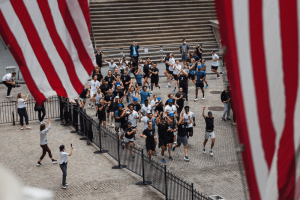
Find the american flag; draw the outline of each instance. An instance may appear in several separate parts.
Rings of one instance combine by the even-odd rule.
[[[0,33],[6,44],[10,46],[10,50],[20,68],[26,83],[31,93],[37,102],[41,103],[48,97],[55,95],[72,98],[76,97],[81,93],[85,83],[93,69],[94,58],[92,45],[90,39],[90,18],[88,0],[0,0]]]
[[[280,199],[285,200],[300,199],[300,70],[300,38],[300,0],[216,0],[216,6],[222,40],[222,44],[226,47],[225,59],[232,91],[233,107],[237,117],[238,133],[241,141],[244,145],[243,158],[251,199],[256,200],[273,200]]]

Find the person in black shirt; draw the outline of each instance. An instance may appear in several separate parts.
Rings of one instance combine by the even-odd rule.
[[[231,120],[230,117],[231,102],[229,101],[231,100],[230,95],[230,87],[228,84],[226,90],[224,90],[221,94],[221,101],[224,105],[224,111],[222,117],[222,121]],[[225,120],[225,116],[227,112],[227,117]]]
[[[183,70],[180,71],[182,72],[178,74],[179,80],[179,88],[181,87],[183,89],[183,93],[185,93],[186,97],[186,101],[188,101],[188,77],[189,77],[188,73],[187,73]]]
[[[103,76],[100,70],[99,69],[95,69],[95,74],[94,72],[92,76],[93,78],[96,74],[97,75],[97,79],[100,83],[102,81],[103,77]]]
[[[115,105],[113,105],[114,99],[114,95],[112,94],[112,90],[113,89],[109,88],[107,94],[106,93],[104,100],[105,98],[105,102],[107,105],[107,121],[108,123],[106,124],[110,126],[109,120],[109,116],[111,113],[111,122],[112,120],[111,126],[114,127],[113,121],[114,117],[114,110],[113,106]]]
[[[179,121],[178,122],[177,127],[178,125],[177,140],[177,144],[173,147],[173,151],[175,151],[175,148],[180,147],[182,142],[184,146],[184,150],[185,154],[184,160],[188,162],[189,160],[188,156],[188,152],[187,148],[188,146],[188,141],[186,131],[187,133],[187,127],[189,123],[192,123],[192,119],[190,117],[188,113],[188,116],[190,120],[189,122],[184,122],[184,120],[183,113],[182,113]]]
[[[100,69],[101,71],[102,63],[102,59],[104,56],[103,52],[101,51],[101,47],[98,47],[96,52],[95,55],[97,65],[101,68]]]
[[[202,59],[202,48],[200,43],[199,45],[192,47],[195,49],[195,53],[199,58],[200,62]]]
[[[82,110],[84,110],[84,107],[86,102],[86,98],[87,98],[89,94],[89,90],[90,89],[87,88],[83,89],[83,90],[79,97],[82,107]]]
[[[155,112],[158,111],[159,113],[163,112],[163,109],[164,105],[161,99],[161,97],[159,97],[157,98],[158,102],[156,102],[155,107]]]
[[[159,143],[159,147],[161,147],[162,162],[165,163],[164,154],[164,150],[165,152],[168,146],[169,157],[170,155],[171,157],[171,151],[172,145],[173,144],[169,145],[167,132],[167,128],[165,120],[165,118],[163,118],[163,112],[158,112],[160,113],[155,121],[158,128]]]
[[[173,134],[176,132],[176,120],[174,120],[174,115],[175,114],[171,113],[170,112],[169,117],[166,113],[165,117],[167,121],[165,124],[167,132],[167,140],[169,148],[171,149],[173,145],[174,140],[175,142],[176,135]],[[172,160],[173,160],[172,156],[171,155],[171,151],[169,151],[169,159]]]
[[[134,137],[136,133],[136,128],[133,128],[131,122],[128,122],[126,127],[124,128],[125,138],[124,136],[124,141],[125,145],[124,145],[127,149],[128,143],[130,147],[130,151],[132,159],[136,156],[133,155],[133,151],[134,139],[136,137]]]
[[[119,85],[117,85],[117,88],[113,93],[115,97],[119,96],[120,100],[121,103],[123,101],[123,97],[125,92],[122,90],[121,91],[121,86]]]
[[[178,109],[178,105],[177,105],[175,100],[174,95],[173,93],[170,93],[167,95],[169,99],[167,100],[166,101],[164,105],[164,107],[168,105],[169,105],[169,104],[168,100],[171,99],[174,106],[175,105]]]
[[[150,71],[151,77],[151,94],[152,96],[153,86],[154,85],[156,86],[154,87],[159,87],[160,90],[160,85],[158,84],[159,80],[159,74],[158,76],[159,70],[158,68],[157,68],[155,63],[153,63],[152,70]]]
[[[100,126],[103,122],[103,127],[106,128],[106,116],[105,111],[107,107],[107,106],[108,105],[104,104],[104,100],[102,99],[100,99],[100,103],[98,107],[97,114]]]
[[[106,95],[109,88],[107,84],[106,83],[105,79],[103,79],[101,85],[100,86],[101,92],[105,95]]]
[[[150,69],[149,64],[147,60],[143,61],[142,58],[139,63],[143,62],[144,63],[143,70],[143,76],[144,80],[143,85],[146,85],[146,82],[149,86],[150,85],[148,80],[149,76],[149,71]]]
[[[126,72],[125,70],[121,76],[121,80],[123,83],[125,95],[127,94],[128,90],[129,86],[130,88],[131,82],[131,77],[127,74],[127,70]]]
[[[116,134],[118,134],[119,135],[121,140],[122,140],[124,136],[122,132],[120,130],[121,126],[121,122],[123,117],[126,112],[124,109],[123,111],[122,104],[118,104],[118,107],[114,114],[115,118],[115,128]]]
[[[179,117],[182,110],[184,106],[184,102],[186,97],[186,95],[187,94],[183,93],[183,89],[181,86],[179,89],[179,92],[175,94],[175,99],[178,106],[177,109],[178,119],[179,121]]]
[[[203,154],[205,154],[206,153],[205,148],[205,146],[207,142],[209,137],[211,137],[211,142],[212,142],[211,144],[210,155],[213,156],[212,148],[213,148],[215,141],[214,124],[214,117],[212,117],[212,112],[210,111],[208,112],[208,116],[209,117],[205,116],[204,112],[206,107],[204,105],[202,115],[204,118],[206,123],[206,127],[205,138],[203,145]]]
[[[113,87],[113,83],[115,79],[115,78],[116,77],[112,76],[112,73],[109,69],[108,74],[105,78],[105,80],[109,88],[112,88]]]
[[[137,111],[136,112],[140,113],[141,110],[141,106],[138,102],[138,98],[136,97],[133,98],[133,103],[131,104],[129,104],[133,106],[133,110]]]
[[[130,64],[130,68],[131,74],[132,72],[135,76],[136,70],[137,72],[138,65],[137,60],[134,59],[134,57],[131,57]]]
[[[148,128],[143,131],[144,132],[140,134],[140,137],[142,137],[146,139],[146,149],[147,149],[150,161],[151,163],[151,155],[154,155],[155,151],[155,140],[156,138],[154,130],[152,128],[152,122],[150,121],[148,121]]]
[[[165,58],[163,59],[159,59],[163,62],[165,62],[166,69],[164,71],[165,76],[168,77],[169,75],[169,64],[167,64],[169,60],[170,54],[171,53],[167,53]]]

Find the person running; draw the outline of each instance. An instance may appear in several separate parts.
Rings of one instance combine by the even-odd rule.
[[[155,110],[157,102],[158,104],[157,95],[153,95],[153,100],[151,100],[151,108],[153,113],[157,112]]]
[[[196,68],[198,65],[197,61],[196,63],[194,58],[191,59],[191,60],[190,66],[187,68],[189,69],[188,76],[189,74],[188,79],[188,85],[189,83],[190,78],[193,82],[195,79],[195,72]]]
[[[97,91],[98,92],[94,94],[93,98],[93,102],[95,102],[96,111],[97,111],[100,103],[100,99],[103,99],[105,97],[103,93],[102,93],[100,88],[98,88]]]
[[[105,102],[107,105],[107,125],[110,126],[110,120],[109,122],[110,117],[109,119],[110,115],[111,115],[111,126],[114,127],[113,121],[114,117],[114,110],[113,105],[114,107],[113,103],[114,99],[115,99],[113,94],[112,93],[112,89],[108,89],[108,93],[109,94],[105,95]]]
[[[139,98],[135,97],[133,99],[133,105],[132,103],[133,107],[133,111],[134,110],[139,113],[140,113],[141,109],[141,105],[138,103],[138,99]]]
[[[62,188],[65,189],[67,188],[65,187],[69,185],[66,183],[67,169],[67,163],[68,165],[67,157],[72,155],[73,147],[71,144],[71,150],[69,154],[63,151],[65,151],[65,147],[66,146],[62,145],[59,147],[60,151],[60,167],[63,173],[62,184]]]
[[[99,104],[97,108],[97,115],[99,122],[100,125],[103,125],[104,128],[106,128],[106,115],[105,111],[107,107],[107,104],[105,104],[104,99],[100,99]],[[107,134],[105,133],[104,133],[105,135]]]
[[[26,128],[26,129],[31,130],[31,127],[29,126],[27,110],[26,109],[26,103],[28,99],[29,94],[28,93],[25,99],[23,99],[23,95],[20,93],[18,93],[17,98],[17,104],[18,108],[17,111],[19,115],[20,118],[21,130],[23,130],[23,117],[25,118]]]
[[[230,94],[230,87],[231,86],[227,85],[226,90],[224,90],[221,94],[221,101],[224,105],[224,111],[222,117],[222,121],[231,120],[230,117],[231,102],[229,101],[231,101]],[[227,112],[227,117],[225,120],[225,116]]]
[[[212,62],[211,71],[215,72],[217,75],[217,79],[221,77],[220,76],[218,70],[218,64],[219,56],[215,53],[216,51],[217,50],[213,50],[212,53],[212,60],[211,60]]]
[[[113,88],[112,88],[114,92],[117,88],[117,86],[120,86],[121,89],[124,89],[124,86],[122,81],[120,80],[120,76],[119,75],[115,77],[115,80],[113,84]]]
[[[182,110],[184,106],[184,102],[186,98],[186,94],[184,92],[183,94],[183,89],[181,86],[179,89],[179,92],[175,94],[175,97],[176,103],[178,106],[177,111],[178,117],[178,121],[179,119],[179,117]]]
[[[179,60],[176,60],[176,64],[174,65],[173,66],[173,76],[175,80],[175,84],[174,89],[172,93],[175,94],[176,89],[178,84],[178,74],[180,73],[181,69],[181,65],[179,64]]]
[[[41,124],[40,127],[40,133],[39,131],[40,137],[40,145],[43,150],[43,154],[42,155],[37,163],[37,166],[42,166],[43,164],[41,162],[46,154],[47,151],[50,158],[51,159],[53,164],[57,163],[57,160],[54,159],[49,148],[47,144],[47,132],[50,130],[51,126],[50,117],[46,123],[47,124]],[[49,125],[46,129],[46,125],[49,124]]]
[[[121,85],[117,85],[116,88],[117,89],[113,92],[114,96],[115,97],[119,97],[119,100],[121,100],[117,103],[122,103],[123,101],[123,100],[125,93],[121,88]]]
[[[159,82],[159,70],[156,65],[157,64],[153,63],[152,68],[151,72],[150,70],[151,78],[151,96],[153,92],[153,85],[155,85],[155,87],[159,87],[160,90],[160,85],[158,84]]]
[[[128,60],[127,62],[126,57],[122,57],[124,58],[122,60],[118,59],[120,66],[120,71],[122,75],[123,75],[126,70],[127,72],[129,68],[128,67]]]
[[[96,62],[98,66],[98,68],[99,66],[101,70],[102,64],[102,58],[104,58],[104,55],[102,51],[101,50],[101,46],[100,48],[98,45],[97,50],[95,54]]]
[[[184,122],[183,112],[182,114],[179,121],[178,122],[177,142],[177,143],[173,148],[172,150],[175,151],[176,148],[181,146],[181,143],[183,143],[185,156],[184,155],[184,159],[187,163],[189,161],[188,154],[188,140],[186,132],[187,132],[187,126],[192,123],[189,113],[188,116],[190,120],[189,122]]]
[[[104,77],[106,78],[104,78],[108,86],[108,88],[113,88],[113,83],[115,79],[115,78],[116,77],[112,76],[112,72],[113,71],[109,70],[107,76]]]
[[[178,74],[179,84],[179,88],[182,88],[183,92],[186,96],[186,101],[188,101],[188,75],[189,77],[188,73],[185,72],[185,70],[180,70],[182,71]]]
[[[150,111],[148,111],[146,115],[142,117],[142,115],[139,116],[139,123],[143,122],[144,124],[144,130],[147,128],[148,124],[147,125],[148,121],[152,118],[152,112]]]
[[[137,112],[133,109],[133,105],[131,104],[129,105],[128,106],[129,110],[128,113],[128,122],[129,122],[131,123],[133,128],[136,128],[137,126],[137,121],[139,118],[139,113]]]
[[[103,77],[102,73],[101,72],[97,67],[95,70],[95,74],[94,72],[92,76],[93,78],[96,74],[97,75],[97,79],[100,83],[102,81]]]
[[[186,132],[188,138],[193,136],[193,127],[197,126],[196,125],[195,121],[195,117],[194,113],[189,110],[189,106],[185,106],[185,112],[183,114],[184,122],[187,123]],[[193,123],[188,123],[190,120],[190,118],[193,119]]]
[[[143,86],[143,89],[140,93],[141,97],[141,101],[142,107],[145,103],[145,100],[148,99],[148,96],[151,101],[151,98],[150,94],[147,90],[147,87],[145,86]]]
[[[81,103],[82,110],[84,110],[84,107],[86,103],[86,99],[89,95],[89,89],[88,88],[84,88],[79,97],[79,99]]]
[[[128,122],[126,127],[124,129],[125,136],[124,139],[124,145],[127,149],[129,143],[131,157],[132,159],[136,157],[133,154],[134,139],[135,137],[136,132],[136,128],[133,128],[131,122]]]
[[[198,90],[199,86],[202,92],[202,96],[203,95],[202,99],[205,99],[204,91],[203,87],[204,89],[204,85],[203,82],[206,76],[206,73],[203,71],[201,71],[201,67],[199,66],[198,65],[198,70],[195,74],[195,78],[194,83],[196,87],[196,92],[195,90],[196,95],[196,99],[195,97],[194,101],[198,101]]]
[[[107,93],[109,87],[106,82],[105,79],[103,79],[99,88],[101,89],[101,91],[104,95],[104,97]]]
[[[148,99],[146,99],[145,102],[146,103],[142,106],[141,111],[142,115],[145,116],[147,115],[148,111],[152,111],[152,107],[149,103]]]
[[[148,125],[146,129],[140,134],[140,138],[141,137],[145,138],[146,142],[146,148],[148,152],[149,160],[149,164],[151,164],[151,155],[155,155],[155,140],[156,138],[155,133],[152,128],[153,126],[152,127],[152,122],[150,121],[147,122]]]
[[[170,53],[167,53],[165,58],[163,59],[161,59],[159,60],[165,63],[166,70],[165,68],[164,72],[165,76],[169,79],[169,67],[168,60],[169,62]]]
[[[128,105],[132,104],[133,102],[133,98],[137,96],[137,95],[136,91],[135,91],[133,86],[131,86],[127,95],[128,97]]]
[[[126,72],[125,70],[121,76],[121,78],[124,88],[124,94],[127,96],[128,91],[131,85],[131,77],[127,74],[127,70]],[[127,97],[127,101],[128,103],[128,99]]]
[[[201,44],[198,45],[193,47],[195,50],[196,55],[198,56],[200,61],[202,60],[202,48]]]
[[[201,64],[200,62],[200,66],[203,72],[204,71],[206,74],[206,66],[205,61],[206,63],[205,59],[202,59]],[[204,81],[206,85],[205,88],[206,90],[209,86],[206,80],[206,76],[204,80]]]
[[[123,139],[123,134],[124,133],[120,132],[122,117],[124,116],[125,111],[123,110],[123,106],[122,104],[118,104],[118,109],[116,110],[114,114],[115,118],[115,128],[116,134],[118,134],[119,135],[121,140]]]
[[[209,153],[210,151],[210,156],[213,156],[212,148],[213,148],[215,141],[214,124],[214,117],[212,117],[212,112],[210,111],[208,112],[208,116],[209,117],[205,116],[204,112],[206,107],[204,105],[202,115],[204,118],[206,123],[206,127],[205,138],[203,145],[203,154],[205,154],[206,153],[205,148],[205,146],[207,142],[209,137],[211,137],[211,147]]]
[[[160,96],[159,98],[158,96],[157,101],[155,104],[155,110],[153,111],[157,112],[158,111],[160,113],[164,111],[164,105]]]
[[[167,114],[171,114],[171,113],[175,115],[177,118],[177,110],[175,105],[173,105],[173,102],[171,98],[170,100],[169,98],[168,103],[165,108],[165,112],[169,113]]]
[[[15,80],[16,72],[11,72],[13,73],[9,73],[5,75],[2,79],[2,83],[7,87],[7,94],[6,98],[10,98],[13,96],[11,95],[10,94],[10,93],[12,89],[12,88],[19,87],[19,85],[16,85]]]
[[[94,101],[93,97],[96,92],[97,94],[97,91],[100,86],[100,84],[98,80],[97,79],[97,75],[95,75],[93,81],[92,79],[89,83],[90,95],[90,101],[94,103]],[[92,107],[90,102],[88,105],[88,107],[90,107],[94,108],[94,106],[92,103]]]
[[[168,117],[168,114],[165,115],[166,121],[167,121],[165,125],[166,126],[165,128],[167,131],[167,140],[169,151],[169,159],[172,160],[173,160],[172,155],[171,157],[171,152],[173,144],[176,138],[176,121],[174,119],[174,114],[172,113],[170,113]]]
[[[175,64],[174,54],[172,53],[170,53],[170,56],[168,61],[165,62],[169,65],[169,72],[168,70],[169,74],[168,79],[168,83],[167,87],[171,87],[170,82],[172,77],[173,80],[173,67]]]
[[[144,80],[143,85],[146,85],[146,82],[150,88],[150,85],[148,79],[150,77],[149,73],[150,71],[150,67],[148,61],[145,61],[141,60],[139,61],[144,63],[143,66],[143,76]],[[141,69],[140,67],[139,69]]]
[[[159,143],[159,147],[161,147],[162,162],[165,163],[164,154],[168,146],[169,157],[171,157],[171,151],[172,145],[173,144],[168,142],[168,137],[167,126],[165,122],[165,118],[163,116],[163,112],[158,112],[160,113],[155,121],[158,128]]]
[[[130,64],[130,69],[131,73],[135,74],[138,68],[138,60],[135,60],[134,57],[131,57]]]
[[[182,44],[180,44],[179,50],[181,53],[181,60],[182,58],[184,68],[186,68],[186,64],[187,56],[190,52],[190,48],[188,44],[187,44],[185,39],[183,39],[182,42]]]
[[[136,81],[135,79],[136,85],[136,92],[139,96],[141,90],[142,84],[142,75],[144,74],[141,70],[141,69],[140,67],[137,71],[137,73],[135,75]]]

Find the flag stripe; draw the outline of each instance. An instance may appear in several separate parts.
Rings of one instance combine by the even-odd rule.
[[[77,50],[80,60],[87,72],[92,71],[93,69],[93,64],[87,52],[79,34],[75,24],[73,20],[69,10],[66,4],[65,0],[60,0],[62,1],[58,1],[58,5],[63,19],[68,30],[71,36],[73,42]]]
[[[256,180],[256,177],[253,164],[250,143],[245,115],[241,84],[240,86],[241,81],[239,76],[240,72],[238,65],[236,44],[232,12],[233,14],[232,5],[232,0],[226,1],[215,1],[219,23],[220,31],[222,38],[222,43],[230,53],[230,57],[226,54],[224,58],[227,64],[228,78],[230,81],[232,92],[233,105],[235,112],[238,125],[238,132],[241,144],[242,142],[245,148],[243,152],[243,160],[246,171],[247,176],[247,180],[250,193],[251,199],[260,200],[260,196]]]
[[[80,5],[81,9],[86,21],[87,26],[87,30],[88,29],[90,34],[91,34],[90,31],[91,27],[90,29],[90,17],[89,8],[88,1],[83,0],[79,0],[78,2]]]
[[[16,39],[6,21],[0,8],[0,34],[5,42],[6,45],[10,45],[10,52],[11,52],[19,67],[22,73],[23,77],[27,84],[27,86],[31,92],[31,93],[38,103],[42,103],[46,99],[42,93],[40,91],[31,76],[30,70],[28,68],[26,64],[26,62],[21,49]]]
[[[83,86],[85,84],[89,75],[85,68],[88,68],[88,66],[82,66],[85,65],[89,65],[86,63],[81,63],[80,56],[74,44],[65,24],[59,9],[57,1],[53,0],[48,0],[48,4],[50,8],[55,25],[57,31],[65,47],[67,48],[70,55],[73,61],[76,70],[76,74]]]
[[[276,135],[272,120],[271,119],[271,112],[269,94],[267,77],[266,64],[264,49],[263,35],[262,12],[262,0],[257,0],[253,1],[249,0],[249,17],[250,25],[249,29],[250,33],[251,49],[251,54],[254,64],[252,67],[254,78],[256,97],[257,107],[257,111],[261,132],[260,130],[260,135],[262,139],[265,157],[269,169],[270,169],[275,150],[275,143]]]
[[[27,67],[30,73],[31,77],[34,81],[40,92],[44,94],[42,95],[47,98],[47,97],[52,96],[57,94],[51,87],[44,72],[41,67],[27,38],[27,36],[20,21],[15,12],[10,2],[2,3],[0,8],[6,21],[6,22],[15,38],[21,50],[22,50],[18,56],[23,55],[25,60],[24,65],[27,65]],[[37,99],[38,97],[39,96],[34,96],[36,101],[41,103],[42,99]],[[21,67],[20,71],[21,69],[25,81],[27,78],[23,72]],[[35,91],[30,92],[34,95]]]
[[[45,24],[45,22],[42,15],[36,0],[23,0],[26,11],[27,10],[30,17],[34,26],[37,27],[36,30],[39,37],[39,38],[43,38],[41,41],[43,47],[47,53],[48,56],[61,82],[67,93],[67,96],[72,96],[74,97],[78,95],[78,94],[75,90],[69,77],[67,72],[66,67],[70,68],[72,66],[65,65],[61,58],[57,49],[60,48],[55,46],[53,41]],[[81,83],[78,89],[82,87]]]
[[[298,85],[298,75],[299,71],[298,67],[299,63],[298,42],[298,35],[297,10],[297,0],[290,0],[287,5],[286,1],[281,0],[279,1],[280,15],[280,21],[282,48],[282,55],[284,75],[285,94],[286,102],[285,110],[286,116],[285,121],[285,125],[280,142],[278,153],[278,177],[279,199],[294,199],[295,191],[295,157],[293,137],[290,135],[294,133],[294,120],[290,120],[294,115],[297,95]]]
[[[36,57],[39,62],[41,67],[45,73],[46,76],[52,88],[56,91],[59,96],[62,96],[67,97],[67,95],[66,91],[61,82],[48,56],[46,51],[43,47],[43,45],[34,25],[28,13],[23,1],[11,1],[11,4],[22,25],[25,32],[27,36],[29,43],[30,43]],[[33,76],[31,76],[35,79],[37,77]]]
[[[71,15],[75,25],[77,28],[79,35],[80,33],[81,39],[87,52],[93,51],[93,48],[90,40],[90,36],[89,31],[90,31],[87,27],[86,22],[83,20],[78,20],[80,19],[84,19],[84,15],[82,12],[82,10],[79,3],[78,4],[78,0],[66,0],[67,6],[69,9],[70,10],[74,11],[69,14]],[[93,54],[89,54],[91,60],[92,62],[95,56]]]
[[[55,45],[56,49],[60,56],[62,60],[67,71],[67,74],[74,74],[71,76],[66,76],[69,77],[70,84],[73,84],[74,88],[74,90],[75,88],[77,93],[81,93],[82,90],[84,86],[83,85],[80,81],[76,73],[75,67],[71,57],[68,52],[67,48],[66,48],[57,32],[50,9],[48,3],[48,1],[42,0],[37,0],[38,5],[44,20],[45,24],[50,35],[54,45]]]
[[[255,75],[252,73],[253,67],[251,57],[251,53],[249,23],[249,9],[248,0],[232,0],[233,10],[234,29],[236,37],[237,52],[238,62],[239,66],[243,66],[243,70],[239,70],[239,75],[241,82],[243,99],[245,107],[245,114],[248,131],[252,133],[249,136],[252,154],[253,156],[252,158],[256,174],[255,175],[259,187],[261,197],[265,190],[266,184],[266,179],[268,176],[268,167],[265,159],[263,146],[262,142],[257,110],[256,97],[253,76]]]

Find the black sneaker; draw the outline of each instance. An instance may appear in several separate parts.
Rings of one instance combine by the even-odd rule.
[[[231,118],[226,118],[226,120],[231,120]]]
[[[224,118],[222,118],[222,121],[226,121],[226,119]]]
[[[175,147],[174,147],[170,149],[173,151],[175,151]]]
[[[185,155],[184,160],[188,162],[189,160],[188,156],[186,156]]]
[[[173,160],[172,156],[169,156],[169,159],[172,160]]]
[[[52,163],[55,164],[57,163],[57,160],[53,159],[52,158]]]
[[[15,87],[22,87],[19,85],[15,85]]]
[[[42,166],[43,164],[39,162],[37,162],[37,166]]]

